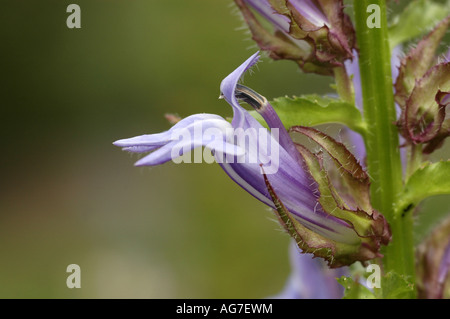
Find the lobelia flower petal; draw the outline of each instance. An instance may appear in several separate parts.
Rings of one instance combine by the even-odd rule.
[[[227,161],[217,161],[227,174],[238,184],[253,196],[278,212],[281,205],[295,226],[301,237],[291,233],[303,251],[326,259],[331,267],[338,267],[349,264],[357,260],[367,260],[379,256],[377,242],[372,242],[372,238],[379,233],[381,229],[374,229],[375,235],[363,233],[363,238],[356,230],[360,228],[361,220],[342,218],[339,212],[345,214],[343,210],[333,214],[322,206],[318,183],[314,178],[286,130],[266,98],[250,89],[238,84],[243,74],[258,61],[260,54],[256,53],[249,58],[221,82],[221,96],[232,106],[234,115],[231,124],[217,115],[205,114],[194,115],[180,121],[168,131],[162,133],[142,136],[118,141],[113,143],[129,151],[140,152],[147,150],[154,151],[139,161],[135,165],[157,165],[181,155],[180,150],[184,152],[202,145],[213,150],[216,160],[226,153]],[[266,129],[239,104],[239,99],[249,103],[266,119],[271,131]],[[218,129],[220,134],[213,139],[205,133],[210,128]],[[201,134],[193,134],[194,138],[180,141],[177,136],[191,135],[201,128]],[[269,173],[274,164],[276,169]],[[231,127],[233,133],[227,133]],[[363,214],[358,211],[351,214]]]
[[[178,129],[183,129],[199,121],[210,120],[223,120],[223,118],[217,115],[213,114],[208,114],[196,114],[185,118],[181,121],[174,125],[170,130],[160,133],[143,135],[126,139],[122,139],[114,142],[113,145],[120,147],[130,147],[141,146],[156,147],[161,146],[167,144],[170,140],[172,132]]]
[[[309,255],[302,254],[298,248],[294,241],[292,241],[289,248],[290,261],[291,265],[291,274],[287,281],[283,290],[278,294],[269,298],[276,299],[339,299],[343,298],[344,288],[337,282],[336,278],[348,275],[348,270],[346,266],[338,269],[329,269],[321,259],[313,258]]]
[[[138,136],[133,138],[118,140],[112,144],[121,147],[126,151],[138,153],[154,151],[134,164],[137,166],[148,166],[159,165],[181,156],[186,152],[198,147],[206,146],[213,151],[239,157],[245,155],[245,150],[234,144],[228,142],[227,130],[231,128],[231,124],[218,115],[210,114],[196,114],[188,117],[180,121],[169,130],[165,132],[154,134]],[[214,129],[220,136],[205,136],[210,129]],[[179,152],[174,152],[174,149],[179,150]]]
[[[450,92],[445,92],[439,91],[437,95],[437,103],[440,105],[446,106],[450,105]]]
[[[324,26],[329,25],[329,21],[325,15],[313,1],[309,0],[294,0],[292,1],[287,1],[287,3],[291,5],[303,17],[311,24],[315,25],[316,29],[320,28]]]
[[[363,112],[363,103],[359,62],[359,54],[355,49],[353,52],[354,57],[353,60],[346,60],[344,64],[348,75],[352,77],[355,97],[355,104],[360,111]],[[366,151],[364,141],[361,135],[345,127],[345,134],[351,142],[353,152],[360,161],[363,162],[366,156]],[[391,59],[391,67],[392,77],[394,81],[398,78],[401,61],[402,51],[402,46],[398,45],[392,50]],[[397,117],[400,117],[401,111],[397,104]],[[402,148],[402,158],[407,156],[404,148]]]
[[[232,106],[234,115],[231,123],[234,128],[238,128],[239,127],[243,128],[252,127],[258,128],[262,127],[239,103],[235,95],[236,87],[243,74],[257,63],[260,57],[258,52],[256,52],[230,74],[221,82],[220,89],[221,94],[220,97],[223,98]]]
[[[243,0],[252,7],[258,12],[266,19],[271,22],[274,26],[287,34],[290,29],[290,19],[287,17],[275,11],[271,5],[270,6],[269,0]]]
[[[326,237],[353,244],[359,241],[348,224],[325,213],[317,204],[317,198],[314,182],[297,161],[298,152],[290,148],[289,142],[285,138],[286,144],[280,145],[279,154],[279,166],[276,174],[270,174],[269,178],[275,189],[279,190],[280,195],[292,214],[304,224]],[[244,129],[253,128],[268,135],[268,131],[241,106],[236,98],[236,88],[240,79],[244,73],[258,61],[258,52],[248,59],[239,67],[221,82],[221,96],[233,107],[234,113],[232,124],[235,129],[240,128]],[[258,163],[251,164],[247,163],[221,163],[222,168],[233,180],[255,197],[275,209],[275,207],[266,186]],[[292,141],[283,127],[270,127],[279,129],[281,137],[286,135],[292,145]],[[256,136],[253,140],[255,145],[259,144]],[[278,122],[274,119],[269,125]],[[266,108],[272,108],[268,104]],[[283,125],[279,121],[277,125]]]

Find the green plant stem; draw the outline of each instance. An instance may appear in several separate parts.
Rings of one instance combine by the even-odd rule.
[[[342,67],[336,67],[333,69],[336,83],[336,89],[338,94],[342,100],[349,103],[354,104],[354,97],[353,86],[351,81],[344,66],[340,66]]]
[[[423,161],[422,149],[422,145],[420,144],[416,145],[412,144],[410,147],[410,151],[407,168],[406,171],[406,180],[408,180],[411,175],[419,168]]]
[[[364,106],[364,119],[368,127],[368,133],[365,139],[367,154],[368,171],[372,179],[371,190],[371,199],[374,207],[385,216],[391,226],[392,234],[392,241],[383,251],[383,268],[385,273],[392,271],[405,276],[414,283],[415,278],[414,259],[414,250],[412,236],[412,215],[408,214],[401,218],[396,217],[394,205],[397,196],[402,188],[402,168],[399,149],[398,131],[395,125],[396,115],[393,92],[388,34],[386,11],[386,0],[355,0],[354,5],[357,35],[360,52],[359,62],[361,74],[361,81]],[[380,28],[368,28],[367,20],[371,13],[366,10],[371,3],[379,6],[381,15]]]

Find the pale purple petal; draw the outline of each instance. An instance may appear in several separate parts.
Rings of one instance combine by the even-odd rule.
[[[279,142],[282,147],[287,151],[289,155],[300,163],[303,161],[300,154],[297,150],[293,141],[280,119],[271,105],[268,102],[256,111],[261,114],[264,119],[270,128],[272,130],[277,129],[279,133]]]
[[[258,52],[256,52],[222,81],[220,88],[221,96],[233,107],[234,117],[233,115],[232,125],[235,129],[239,127],[244,128],[245,126],[250,127],[250,126],[255,127],[256,123],[258,123],[258,127],[262,127],[258,122],[251,117],[245,109],[241,107],[237,100],[235,96],[236,86],[238,82],[241,78],[245,72],[258,62],[260,57]]]
[[[163,145],[153,145],[149,146],[141,145],[132,145],[134,146],[123,147],[122,150],[125,151],[135,153],[146,153],[157,149],[161,147]]]
[[[282,299],[339,299],[343,298],[344,288],[337,282],[337,278],[348,275],[348,267],[336,269],[329,269],[323,261],[317,258],[313,259],[313,256],[309,254],[301,254],[293,241],[290,246],[291,274],[282,292],[271,298]]]
[[[290,2],[300,14],[310,22],[318,27],[321,27],[329,24],[328,20],[322,11],[311,0],[290,0]]]
[[[268,175],[269,181],[288,210],[303,224],[312,230],[326,237],[341,242],[352,244],[359,241],[358,237],[348,224],[324,212],[318,203],[315,183],[305,171],[296,158],[280,144],[278,163],[278,172]],[[221,94],[233,108],[235,116],[232,122],[233,128],[241,128],[247,131],[251,128],[270,136],[270,132],[263,128],[239,103],[235,96],[237,84],[241,77],[258,59],[258,52],[246,61],[231,74],[221,82]],[[222,167],[232,179],[251,194],[271,207],[275,208],[262,175],[258,163],[223,163]],[[250,144],[256,146],[263,140],[267,140],[271,138],[253,135],[253,140]],[[263,158],[270,155],[259,152],[265,148],[255,147],[258,157]],[[271,120],[269,124],[275,125],[275,118],[279,120],[278,115],[269,113]],[[235,119],[238,114],[239,119]],[[266,110],[270,111],[271,107]]]
[[[359,65],[359,55],[355,49],[353,52],[354,57],[353,60],[345,60],[345,67],[349,76],[352,76],[352,80],[354,88],[355,100],[355,104],[360,111],[363,112],[363,101],[361,81],[361,77]],[[355,156],[363,163],[366,156],[366,151],[364,141],[361,135],[349,129],[346,132],[352,145],[352,151]],[[391,66],[392,76],[394,83],[399,73],[399,68],[401,61],[401,57],[403,53],[401,44],[394,48],[392,52],[391,59]],[[400,109],[396,105],[397,117],[400,115]],[[404,149],[401,154],[405,155]]]
[[[347,60],[344,62],[348,75],[352,77],[353,87],[354,85],[355,103],[356,107],[363,113],[363,102],[360,71],[358,53],[355,49],[353,52],[354,58],[351,60]],[[363,163],[366,156],[366,153],[364,141],[360,134],[353,131],[349,129],[345,129],[345,133],[349,139],[351,146],[352,144],[351,150],[354,155],[359,159],[360,163]]]
[[[441,290],[439,294],[440,294],[441,298],[444,294],[445,282],[448,276],[450,268],[450,241],[449,241],[444,252],[439,268],[438,281]]]
[[[276,12],[270,4],[268,0],[243,0],[254,9],[262,16],[270,22],[271,22],[274,28],[274,31],[278,31],[282,33],[301,49],[305,54],[312,51],[312,47],[307,41],[295,38],[290,35],[291,22],[290,18]]]
[[[355,103],[359,110],[362,111],[363,107],[362,89],[361,84],[361,80],[359,64],[359,55],[357,51],[353,49],[353,54],[354,58],[346,60],[344,63],[348,75],[352,77],[352,80],[354,88],[355,99]]]
[[[142,152],[143,148],[139,148],[136,146],[143,146],[154,147],[149,149],[152,150],[156,147],[159,147],[167,144],[170,140],[173,131],[185,128],[190,126],[196,122],[206,120],[223,120],[223,118],[215,114],[196,114],[185,118],[173,126],[172,126],[170,130],[160,133],[153,134],[149,134],[138,136],[126,139],[122,139],[114,142],[113,145],[125,148],[123,149],[132,152]]]
[[[278,13],[273,9],[268,0],[243,0],[248,4],[256,10],[260,14],[269,21],[277,28],[286,33],[289,33],[290,26],[290,22],[291,22],[289,18]]]
[[[392,50],[391,59],[391,69],[393,82],[395,83],[397,78],[399,74],[399,69],[401,65],[401,62],[403,53],[403,49],[402,45],[398,45]]]
[[[440,102],[441,105],[445,105],[446,106],[450,105],[450,93],[445,94],[441,99]]]
[[[198,147],[207,146],[211,150],[215,152],[224,153],[238,157],[245,154],[245,150],[242,149],[233,144],[228,143],[223,140],[216,140],[210,141],[200,138],[185,142],[181,141],[174,141],[165,145],[136,162],[134,166],[151,166],[160,165],[169,161],[174,160],[188,152]]]
[[[229,135],[233,133],[231,129],[231,124],[219,116],[208,114],[199,114],[183,119],[168,131],[162,133],[139,136],[114,142],[114,145],[122,147],[126,151],[141,153],[148,151],[154,151],[134,164],[137,166],[148,166],[159,165],[174,159],[195,148],[205,146],[213,151],[227,154],[238,157],[245,154],[245,150],[232,143],[228,142]]]
[[[220,88],[222,97],[233,107],[234,113],[234,117],[232,121],[232,126],[235,128],[240,128],[247,129],[251,127],[257,129],[261,129],[262,127],[239,103],[236,97],[236,86],[245,72],[259,60],[259,52],[256,52],[239,67],[222,81]],[[281,146],[287,150],[292,157],[297,158],[297,152],[292,141],[284,127],[284,126],[271,105],[268,103],[262,107],[265,109],[260,113],[263,116],[270,128],[275,128],[279,130]]]
[[[124,148],[127,148],[133,151],[133,149],[139,150],[141,149],[137,147],[147,147],[154,148],[160,147],[166,144],[170,141],[171,131],[165,131],[165,132],[154,134],[147,134],[130,138],[124,139],[119,140],[114,142],[113,145]]]
[[[366,154],[365,143],[363,138],[360,134],[353,131],[347,128],[348,129],[345,129],[344,133],[349,141],[348,149],[349,147],[349,149],[355,156],[359,161],[362,166],[365,167],[364,162],[365,162]]]
[[[159,148],[155,151],[146,156],[139,160],[135,163],[135,166],[150,166],[159,165],[167,162],[173,159],[172,156],[172,150],[175,146],[177,143],[177,141],[173,141],[166,144]]]
[[[352,76],[352,80],[354,88],[355,98],[355,103],[358,108],[362,113],[363,109],[363,102],[362,93],[361,78],[359,64],[359,55],[357,51],[353,49],[353,54],[354,58],[352,60],[348,60],[344,61],[346,70],[349,76]],[[402,46],[400,45],[393,49],[391,57],[391,68],[392,76],[394,83],[399,73],[399,67],[401,62],[402,50]]]

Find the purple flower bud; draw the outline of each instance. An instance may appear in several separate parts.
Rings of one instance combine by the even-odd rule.
[[[341,0],[334,1],[318,0],[289,0],[285,1],[265,0],[234,0],[241,11],[254,39],[262,49],[268,51],[273,59],[286,59],[296,61],[305,72],[311,72],[326,75],[333,75],[333,67],[342,66],[344,61],[353,57],[352,51],[355,47],[355,32],[349,17],[343,12],[344,6]],[[256,18],[251,9],[258,13],[273,25],[274,33],[267,31]]]
[[[443,62],[435,65],[436,57],[436,51],[450,24],[450,15],[442,21],[414,47],[401,62],[397,79],[395,84],[396,100],[401,109],[402,113],[397,123],[401,133],[407,144],[424,144],[423,153],[429,154],[443,145],[444,140],[450,135],[450,120],[446,118],[446,108],[450,103],[450,63],[448,59],[448,52]]]

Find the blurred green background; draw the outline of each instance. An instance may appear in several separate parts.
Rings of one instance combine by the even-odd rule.
[[[81,29],[67,29],[67,5],[75,1],[53,0],[32,1],[2,0],[0,12],[1,66],[1,131],[2,141],[0,209],[0,298],[260,298],[275,294],[281,290],[289,274],[288,239],[281,231],[269,210],[231,181],[218,165],[198,164],[177,165],[170,163],[154,168],[136,168],[132,165],[139,157],[123,152],[111,143],[117,139],[167,130],[170,126],[163,117],[167,111],[183,116],[203,112],[232,116],[231,109],[225,101],[218,99],[220,81],[257,50],[230,0],[184,0],[76,1],[81,8]],[[246,75],[246,83],[269,98],[286,95],[330,92],[330,79],[313,75],[304,75],[290,62],[272,62],[266,57],[252,75]],[[81,289],[68,289],[66,267],[73,262],[81,267]]]

